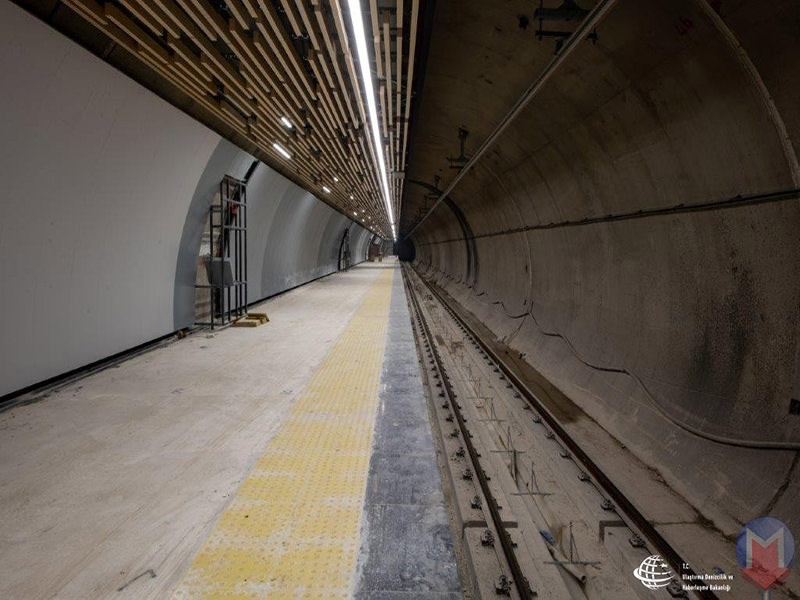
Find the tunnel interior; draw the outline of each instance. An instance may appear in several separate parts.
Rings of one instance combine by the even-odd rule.
[[[192,1],[0,0],[1,149],[4,218],[0,222],[0,356],[0,418],[30,406],[46,414],[52,393],[175,338],[216,342],[198,323],[199,286],[211,286],[204,265],[215,258],[213,220],[236,204],[219,187],[226,176],[246,187],[246,237],[238,249],[246,291],[240,309],[256,313],[273,300],[291,324],[317,323],[321,333],[307,338],[320,348],[346,338],[350,320],[391,340],[370,353],[348,350],[363,364],[380,354],[372,378],[391,391],[389,371],[422,373],[417,410],[429,416],[446,390],[445,357],[424,354],[434,346],[466,362],[458,335],[493,359],[507,389],[530,388],[622,491],[635,490],[642,472],[668,490],[662,499],[630,493],[632,507],[663,516],[663,537],[692,556],[729,556],[728,569],[736,568],[737,535],[756,518],[772,517],[800,537],[800,161],[800,5],[792,0],[541,0],[356,0]],[[243,377],[295,401],[325,357],[284,348],[274,339],[284,365],[249,365]],[[796,567],[773,585],[776,598],[798,598],[800,577]],[[564,588],[574,598],[611,598],[609,590],[571,581]],[[324,285],[332,317],[313,312],[325,302],[296,296]],[[257,411],[245,415],[220,412],[202,418],[247,422]],[[561,534],[547,549],[546,559],[564,560]],[[14,481],[25,479],[5,457],[1,472]],[[25,598],[26,579],[0,589]],[[433,328],[459,319],[452,332],[426,331],[426,314]],[[226,302],[210,293],[201,302],[212,312]],[[13,489],[0,504],[20,505]],[[258,434],[270,439],[279,426],[271,424]],[[174,365],[152,376],[169,381]],[[244,472],[257,462],[251,455],[238,466]],[[469,540],[463,522],[455,546]],[[369,269],[392,268],[394,280]],[[84,598],[79,578],[69,592]],[[390,325],[368,321],[375,312]],[[268,369],[281,370],[280,387]]]
[[[767,16],[748,3],[689,3],[618,3],[597,31],[603,41],[578,43],[564,67],[554,67],[551,46],[531,41],[531,32],[500,7],[437,5],[416,134],[424,138],[410,158],[408,177],[432,182],[441,191],[458,182],[437,209],[413,218],[425,201],[424,190],[409,187],[401,227],[417,247],[415,266],[559,388],[588,415],[602,423],[622,443],[657,461],[661,474],[709,507],[717,503],[714,519],[746,520],[755,506],[772,509],[788,500],[781,490],[793,477],[800,424],[789,409],[798,389],[797,278],[797,135],[791,132],[797,116],[785,78],[797,63],[787,57],[780,70],[772,59],[792,50],[780,30],[788,5]],[[530,74],[503,66],[510,52],[549,77],[525,107],[513,103],[530,91]],[[466,154],[483,152],[467,174],[449,172],[461,133],[466,131]],[[480,146],[512,106],[519,111],[490,147]],[[471,28],[470,37],[435,33]],[[757,479],[733,477],[730,469],[747,471]]]
[[[406,238],[399,241],[394,244],[394,254],[398,256],[399,260],[405,262],[414,262],[416,258],[416,249],[413,240],[408,238]]]

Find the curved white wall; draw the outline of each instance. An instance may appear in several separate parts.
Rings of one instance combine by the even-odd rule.
[[[242,178],[253,158],[11,3],[1,2],[0,13],[0,77],[4,83],[0,101],[0,176],[4,184],[0,193],[0,282],[0,397],[154,339],[191,324],[194,308],[194,271],[203,219],[221,177],[226,173]],[[251,300],[259,299],[336,270],[340,236],[351,221],[262,164],[258,166],[249,187],[250,215]]]
[[[0,99],[0,177],[4,183],[0,198],[0,252],[5,257],[0,266],[4,290],[0,300],[0,395],[153,339],[172,330],[172,298],[175,262],[182,226],[197,181],[220,138],[17,7],[3,2],[0,8],[0,76],[5,83]]]
[[[336,271],[338,267],[339,248],[346,227],[353,225],[351,236],[364,229],[262,163],[252,175],[247,188],[248,210],[248,298],[251,303]],[[353,254],[354,262],[364,261],[364,257]]]

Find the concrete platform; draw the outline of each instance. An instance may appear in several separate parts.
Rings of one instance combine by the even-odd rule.
[[[331,597],[330,580],[336,578],[341,596],[381,597],[400,592],[405,597],[421,597],[419,590],[457,598],[459,589],[440,486],[432,446],[421,444],[402,464],[391,461],[392,450],[381,445],[386,422],[407,424],[430,433],[406,315],[399,270],[394,262],[363,266],[318,281],[267,302],[255,309],[270,314],[270,324],[252,329],[227,329],[210,336],[200,334],[170,344],[58,390],[39,402],[0,414],[0,513],[4,514],[0,548],[0,598],[154,598],[181,597]],[[288,430],[300,450],[295,456],[315,459],[294,466],[307,476],[286,489],[305,493],[307,513],[292,511],[288,537],[268,550],[279,555],[291,535],[302,544],[321,533],[312,518],[338,494],[323,489],[334,480],[350,482],[349,526],[341,525],[339,534],[351,544],[346,560],[329,566],[336,575],[320,587],[270,573],[254,540],[270,537],[268,518],[259,530],[249,521],[237,531],[249,540],[238,553],[242,563],[215,564],[203,550],[226,536],[225,522],[241,508],[242,495],[271,450]],[[334,445],[343,440],[330,416],[342,417],[343,405],[336,402],[321,412],[314,403],[334,386],[339,397],[348,397],[349,384],[362,385],[356,412],[349,415],[350,437],[366,444],[362,459],[341,462],[335,478],[324,477],[327,452],[313,452],[327,437]],[[401,468],[409,477],[424,476],[425,484],[413,493],[397,479],[385,485],[385,468]],[[423,554],[435,577],[427,585],[406,576]],[[211,587],[192,586],[198,561],[219,576]],[[402,550],[387,561],[376,562],[376,549],[395,545]],[[275,502],[275,486],[259,487],[259,502]],[[361,383],[336,371],[344,366],[364,373]],[[262,575],[260,585],[246,586],[247,569]],[[304,569],[314,574],[314,554],[302,559]],[[341,359],[342,351],[353,359],[349,365]],[[383,319],[381,332],[373,326]],[[360,347],[369,338],[372,347]]]

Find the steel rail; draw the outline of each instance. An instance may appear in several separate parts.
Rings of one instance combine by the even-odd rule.
[[[407,292],[421,328],[430,348],[431,353],[440,376],[443,388],[457,421],[462,438],[471,460],[474,471],[489,508],[490,516],[499,537],[502,550],[512,575],[514,584],[522,600],[533,600],[534,596],[531,590],[530,583],[525,576],[517,559],[511,538],[503,525],[503,521],[497,501],[492,493],[487,477],[479,461],[479,454],[471,440],[470,433],[466,426],[466,422],[459,408],[456,397],[448,378],[440,355],[430,328],[405,270],[403,268],[403,277]]]
[[[455,320],[459,323],[498,366],[519,391],[523,399],[537,411],[563,445],[568,448],[577,462],[581,463],[583,470],[591,475],[600,487],[616,505],[618,515],[634,531],[639,531],[645,537],[679,577],[687,576],[694,585],[705,586],[709,584],[697,574],[651,523],[570,435],[548,409],[506,363],[458,313],[449,301],[442,296],[430,283],[414,271],[419,279]],[[712,590],[694,590],[700,598],[710,600],[719,598]]]

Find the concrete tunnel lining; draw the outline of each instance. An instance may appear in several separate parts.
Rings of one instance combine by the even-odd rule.
[[[647,461],[658,465],[670,482],[719,518],[746,519],[753,506],[782,507],[782,518],[796,524],[798,516],[780,499],[793,474],[800,424],[790,413],[791,400],[797,396],[799,338],[796,313],[800,300],[800,257],[796,241],[800,216],[791,157],[774,116],[777,109],[795,146],[797,105],[786,104],[786,90],[771,64],[790,48],[783,37],[751,36],[753,2],[724,13],[726,26],[752,43],[735,50],[702,3],[652,4],[620,2],[602,24],[603,53],[584,43],[453,192],[473,231],[482,269],[474,286],[464,285],[469,268],[463,252],[464,234],[442,205],[413,234],[419,267],[586,411]],[[470,128],[471,152],[516,98],[484,104],[486,81],[470,75],[491,71],[507,79],[504,90],[523,90],[526,79],[522,71],[498,71],[502,58],[487,54],[478,66],[469,63],[482,39],[477,36],[455,39],[433,34],[420,121],[438,139],[453,139],[457,125]],[[780,193],[779,200],[710,212],[675,213],[618,221],[606,217],[698,203],[723,203],[738,196]],[[436,13],[433,32],[459,28],[469,17],[491,29],[492,7],[482,17],[442,5]],[[688,433],[661,436],[670,419],[707,438],[757,447],[786,447],[786,452],[734,450],[717,452],[713,443]],[[436,161],[428,156],[442,145],[426,143],[423,153],[411,157],[410,176]],[[459,88],[447,89],[435,80],[446,71],[460,73]],[[769,73],[756,80],[740,55],[750,50],[754,67],[766,66]],[[692,20],[692,33],[681,36],[672,25],[680,15]],[[757,81],[779,89],[768,104]],[[761,44],[779,44],[767,66]],[[417,199],[406,207],[406,215],[416,214]],[[552,226],[566,221],[579,226]],[[631,31],[650,32],[633,38]]]

